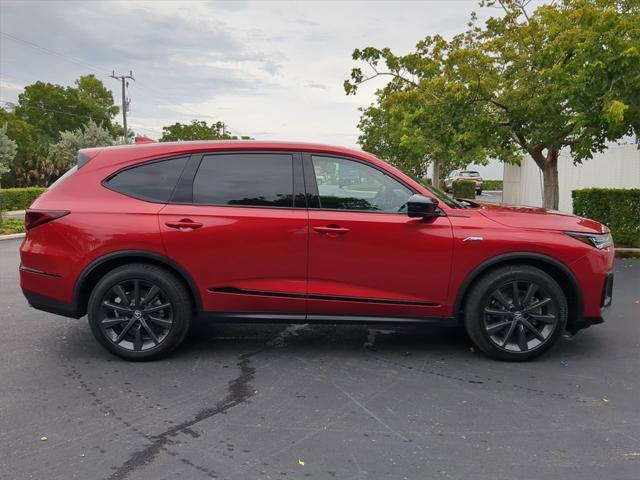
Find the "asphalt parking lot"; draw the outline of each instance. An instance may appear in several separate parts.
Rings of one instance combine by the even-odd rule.
[[[86,321],[53,316],[29,308],[18,287],[18,240],[0,241],[0,478],[13,479],[316,479],[639,479],[640,465],[640,261],[620,259],[616,264],[614,301],[606,323],[562,339],[550,353],[533,363],[513,364],[490,361],[474,351],[457,329],[426,327],[367,328],[362,326],[197,325],[185,346],[169,359],[152,363],[128,363],[111,356],[93,341]]]

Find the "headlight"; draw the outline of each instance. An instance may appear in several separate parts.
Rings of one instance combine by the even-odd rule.
[[[594,234],[583,233],[569,232],[565,232],[570,236],[582,242],[601,250],[608,247],[613,246],[613,241],[612,237],[610,233]]]

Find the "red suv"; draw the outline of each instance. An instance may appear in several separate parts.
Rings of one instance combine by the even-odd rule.
[[[602,321],[602,309],[611,303],[613,252],[611,237],[606,227],[594,221],[544,209],[455,200],[419,184],[395,168],[369,154],[338,147],[293,143],[241,142],[188,142],[145,144],[81,150],[76,165],[33,203],[26,216],[27,235],[21,247],[20,284],[29,303],[37,309],[77,318],[87,314],[95,338],[112,353],[134,361],[165,356],[182,342],[194,317],[237,322],[299,322],[426,323],[463,324],[476,346],[493,357],[506,360],[528,360],[550,348],[564,329],[573,332]]]

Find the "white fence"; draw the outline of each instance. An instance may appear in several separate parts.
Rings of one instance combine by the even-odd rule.
[[[561,151],[558,168],[559,180],[559,211],[572,212],[571,190],[594,187],[611,188],[640,188],[640,152],[636,144],[610,146],[604,153],[595,154],[593,159],[574,166],[569,151]],[[504,173],[503,202],[512,204],[538,206],[542,206],[542,173],[531,157],[527,155],[522,161],[520,166],[504,165]]]

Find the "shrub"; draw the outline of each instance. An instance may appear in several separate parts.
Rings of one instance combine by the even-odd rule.
[[[611,231],[616,245],[621,246],[640,246],[640,189],[619,189],[591,188],[572,191],[573,205],[574,214],[600,222],[608,226]]]
[[[502,191],[503,189],[503,181],[501,180],[483,180],[483,190],[490,191]]]
[[[0,235],[16,233],[24,233],[25,231],[24,220],[15,218],[7,218],[0,221]]]
[[[38,187],[31,187],[27,188],[16,188],[0,189],[0,211],[22,210],[28,207],[46,188]]]
[[[476,185],[475,181],[469,180],[457,180],[453,182],[453,198],[460,198],[475,199],[475,193]]]

